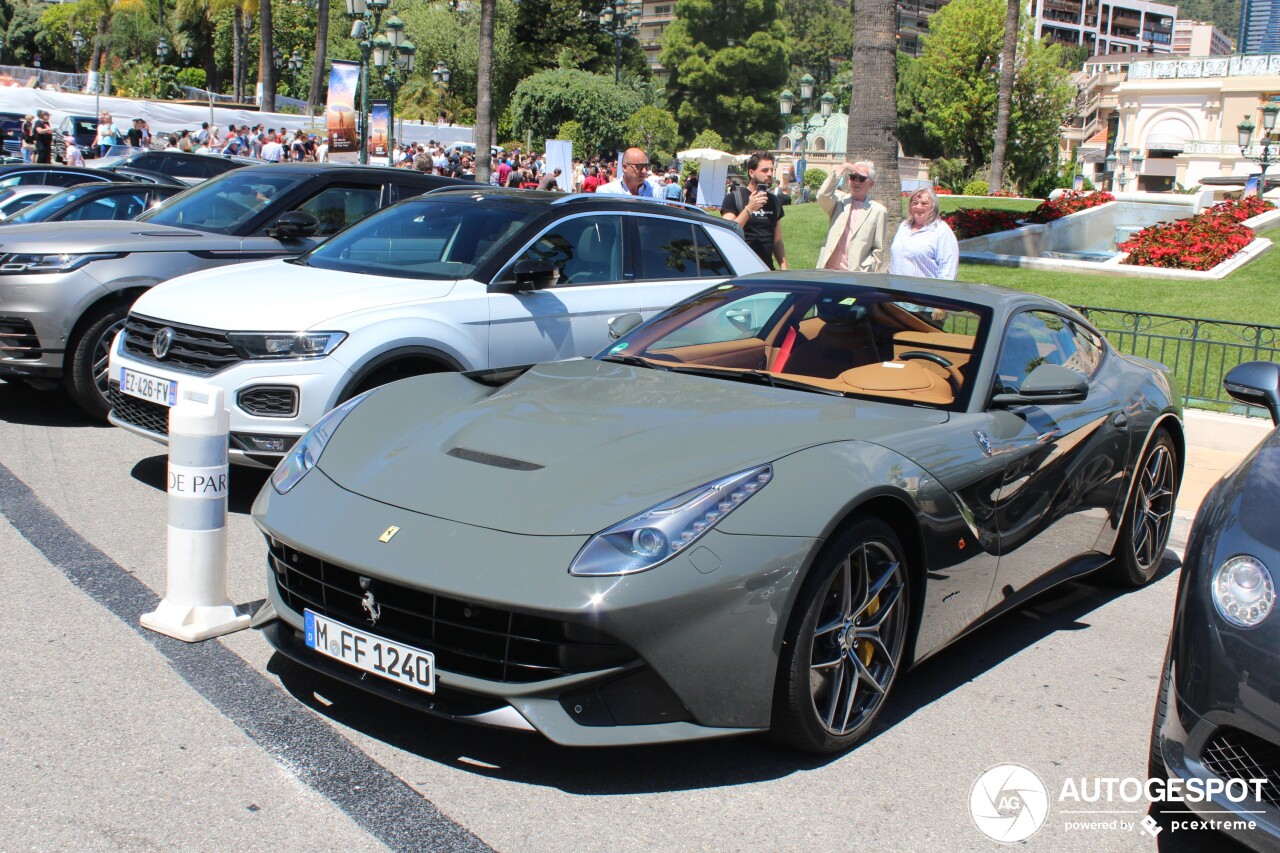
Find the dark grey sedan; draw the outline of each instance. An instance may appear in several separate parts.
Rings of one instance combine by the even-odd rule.
[[[1151,776],[1180,780],[1186,788],[1222,785],[1213,800],[1188,798],[1186,806],[1255,850],[1280,850],[1280,619],[1276,615],[1276,572],[1280,565],[1280,431],[1276,429],[1249,456],[1217,483],[1201,504],[1190,535],[1181,572],[1175,616],[1153,723],[1150,762]],[[1225,377],[1224,387],[1236,400],[1269,409],[1273,422],[1280,425],[1280,365],[1256,361],[1233,368]]]
[[[622,745],[766,731],[803,751],[848,749],[870,729],[902,670],[1061,581],[1098,571],[1129,587],[1146,583],[1161,563],[1182,468],[1183,429],[1168,368],[1114,351],[1083,316],[1048,298],[979,285],[843,273],[760,273],[718,284],[631,330],[595,358],[540,364],[529,370],[424,376],[397,382],[353,398],[322,418],[283,460],[253,510],[269,541],[268,604],[256,619],[280,652],[354,685],[436,714],[540,733],[566,745]],[[610,324],[621,334],[635,315]]]

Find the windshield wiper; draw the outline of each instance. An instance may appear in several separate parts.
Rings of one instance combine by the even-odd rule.
[[[631,355],[621,354],[612,354],[603,356],[601,360],[641,367],[664,370],[670,370],[670,367],[656,364],[643,358]]]
[[[834,396],[846,397],[846,393],[838,390],[825,388],[781,377],[766,371],[754,370],[735,370],[693,365],[681,365],[668,368],[678,372],[717,378],[723,378],[741,381],[753,381],[773,387],[780,387]]]

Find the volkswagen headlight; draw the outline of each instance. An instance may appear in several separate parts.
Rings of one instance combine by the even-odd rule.
[[[1275,599],[1275,587],[1269,571],[1261,561],[1249,555],[1236,555],[1227,560],[1218,567],[1211,580],[1211,592],[1216,609],[1223,619],[1235,626],[1246,628],[1256,627],[1267,617],[1274,607]]]
[[[120,253],[42,254],[9,253],[0,255],[0,273],[61,273],[73,271],[93,261],[123,257]]]
[[[324,415],[283,458],[271,476],[272,485],[280,495],[287,494],[315,465],[328,442],[344,418],[370,394],[371,390],[356,396]]]
[[[348,336],[345,332],[332,331],[308,333],[289,332],[269,333],[254,333],[234,332],[227,335],[229,341],[244,358],[251,359],[295,358],[316,358],[327,356]]]
[[[593,536],[582,548],[570,566],[570,574],[582,576],[626,575],[651,569],[689,547],[726,516],[765,486],[773,477],[771,465],[764,465],[713,481],[669,500]]]

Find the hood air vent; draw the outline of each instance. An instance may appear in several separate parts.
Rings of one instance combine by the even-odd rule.
[[[446,452],[449,456],[477,463],[505,469],[521,471],[534,471],[542,469],[543,465],[533,463],[460,447],[456,447]]]

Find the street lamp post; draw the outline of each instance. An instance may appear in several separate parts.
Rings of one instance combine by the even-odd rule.
[[[1126,171],[1129,164],[1130,156],[1130,150],[1126,144],[1122,144],[1117,152],[1120,171],[1118,177],[1118,182],[1120,187],[1120,191],[1123,192],[1129,180],[1129,176]]]
[[[162,34],[155,49],[155,53],[161,65],[164,65],[171,50],[170,46]]]
[[[807,73],[800,80],[802,122],[797,129],[801,136],[801,156],[797,163],[796,174],[796,182],[801,182],[807,166],[807,136],[819,126],[811,122],[815,79]],[[795,102],[795,96],[788,90],[784,90],[779,97],[780,114],[785,119],[791,115]],[[831,115],[836,97],[827,91],[818,99],[820,114],[824,120]]]
[[[72,41],[75,57],[75,69],[77,74],[80,73],[80,58],[81,52],[87,43],[82,33],[78,30],[75,30]]]
[[[615,72],[615,83],[620,83],[621,65],[621,47],[624,39],[637,34],[643,11],[641,0],[616,0],[610,5],[605,5],[597,15],[602,31],[613,39],[614,46]]]
[[[291,74],[290,79],[290,92],[293,97],[297,97],[296,80],[296,75],[302,68],[304,64],[304,60],[298,48],[295,48],[292,52],[291,56],[288,62]]]
[[[438,112],[442,115],[444,114],[443,101],[444,95],[446,94],[451,76],[451,72],[444,62],[438,60],[435,67],[431,73],[433,81],[439,90],[439,102],[437,106]]]
[[[1252,155],[1248,153],[1256,126],[1247,115],[1237,127],[1238,133],[1238,144],[1245,159],[1259,163],[1262,169],[1259,184],[1259,195],[1265,194],[1266,188],[1266,173],[1271,164],[1280,159],[1280,151],[1273,157],[1272,148],[1272,134],[1275,130],[1277,117],[1280,112],[1280,105],[1271,102],[1262,108],[1262,134],[1259,141],[1261,150],[1259,155]]]
[[[189,65],[194,56],[194,49],[188,44],[182,48],[180,54],[184,67]]]
[[[395,106],[398,93],[404,81],[400,75],[403,69],[405,79],[413,72],[416,62],[416,46],[406,38],[404,22],[394,14],[386,23],[385,33],[375,39],[373,49],[373,64],[380,69],[386,69],[383,80],[389,92],[388,165],[395,166]]]
[[[361,100],[360,116],[361,120],[359,161],[363,165],[368,163],[369,117],[368,90],[368,75],[373,47],[372,35],[381,25],[381,15],[388,8],[389,0],[346,0],[347,15],[354,20],[350,37],[360,39],[359,46],[361,54],[360,96]]]

